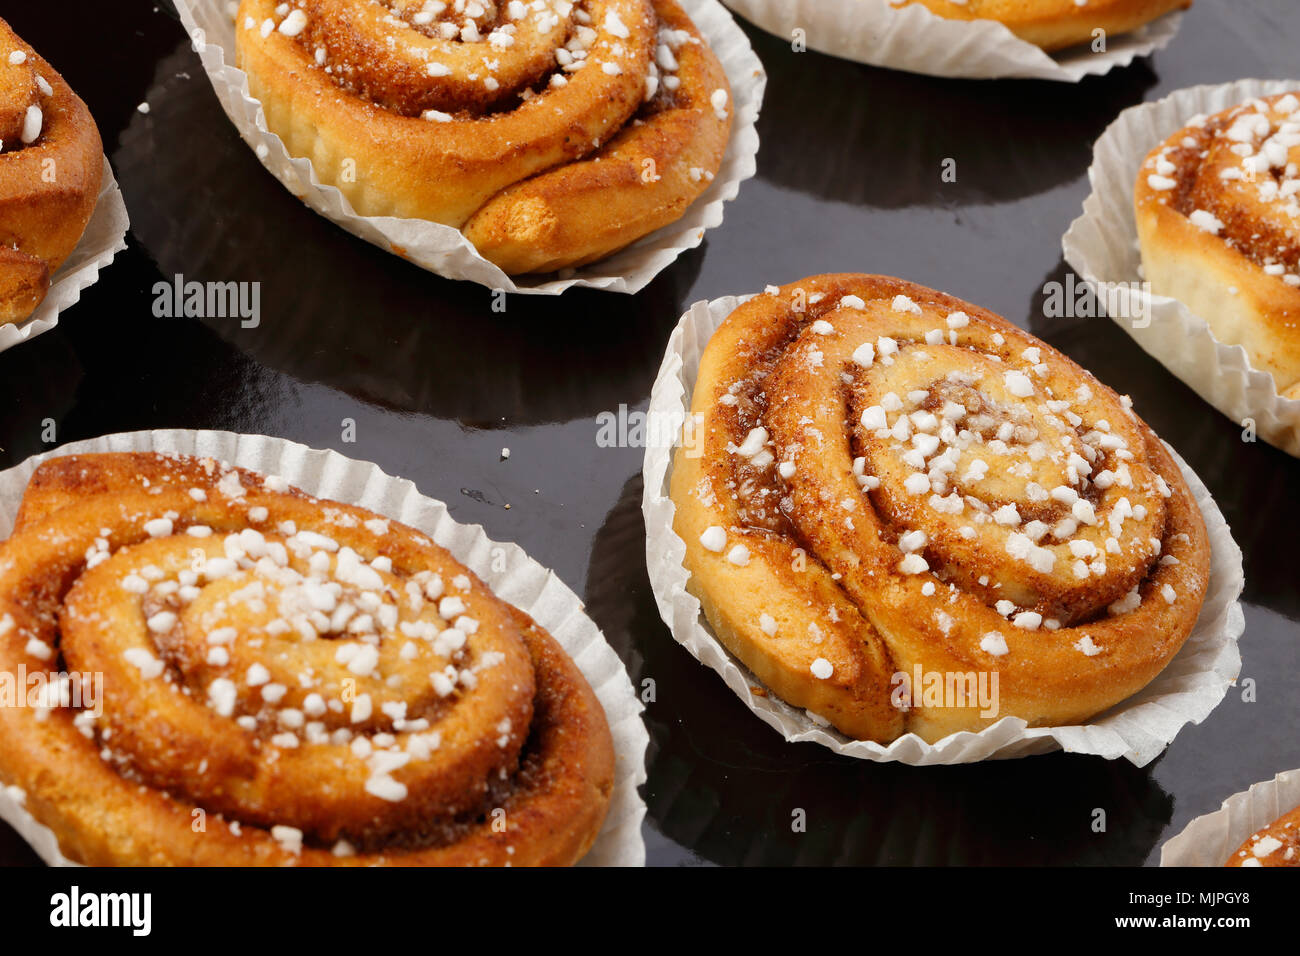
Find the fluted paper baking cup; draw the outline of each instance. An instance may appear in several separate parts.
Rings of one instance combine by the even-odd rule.
[[[96,205],[81,238],[71,254],[54,274],[47,295],[31,316],[18,324],[0,324],[0,352],[56,327],[60,312],[79,301],[81,291],[95,282],[101,269],[111,263],[117,252],[126,248],[125,236],[130,223],[124,201],[108,160],[104,158],[101,186]]]
[[[1191,634],[1177,655],[1145,689],[1082,725],[1030,728],[1022,718],[1005,717],[983,731],[955,733],[931,745],[910,732],[887,745],[852,739],[767,692],[755,693],[763,684],[718,641],[703,615],[699,601],[686,590],[685,544],[672,528],[676,508],[668,495],[674,448],[670,438],[648,444],[644,462],[643,510],[647,535],[647,567],[658,610],[675,638],[698,660],[715,671],[750,710],[790,741],[813,741],[845,755],[873,761],[921,765],[954,764],[1024,756],[1057,750],[1126,759],[1143,767],[1163,751],[1185,724],[1201,722],[1221,701],[1241,670],[1238,641],[1244,629],[1244,614],[1238,600],[1243,587],[1242,556],[1223,517],[1202,481],[1170,448],[1204,516],[1212,551],[1209,581],[1202,609]],[[688,415],[702,352],[715,330],[747,298],[728,297],[694,304],[675,328],[651,394],[649,420],[682,423]],[[650,434],[670,431],[656,428]]]
[[[176,0],[177,11],[226,114],[267,169],[308,206],[353,234],[445,278],[466,280],[506,292],[558,294],[575,285],[626,293],[638,292],[682,253],[701,244],[706,230],[722,224],[724,203],[736,197],[741,183],[755,174],[759,139],[756,127],[767,76],[744,33],[718,0],[679,0],[720,61],[732,89],[733,127],[723,160],[711,186],[688,207],[682,217],[608,257],[578,269],[542,275],[510,276],[482,257],[458,229],[424,220],[358,215],[340,189],[319,181],[310,159],[291,157],[281,139],[268,130],[261,103],[250,95],[247,75],[235,66],[235,25],[229,0]]]
[[[1107,37],[1105,52],[1094,52],[1086,45],[1050,54],[1020,38],[1000,22],[989,20],[962,21],[944,18],[917,4],[897,8],[887,0],[724,0],[734,11],[768,32],[794,42],[797,29],[808,48],[850,60],[893,69],[936,76],[973,79],[1029,78],[1078,83],[1085,76],[1104,73],[1167,46],[1177,31],[1183,13],[1170,13],[1130,33]]]
[[[311,495],[364,507],[423,532],[481,578],[497,596],[525,611],[554,637],[577,664],[598,697],[608,719],[616,756],[615,784],[609,810],[600,833],[581,865],[643,866],[646,852],[640,828],[646,807],[636,788],[646,780],[645,763],[648,736],[641,718],[642,707],[623,664],[585,611],[582,602],[556,575],[531,558],[517,545],[492,541],[480,526],[460,524],[450,517],[445,503],[423,496],[411,481],[386,475],[377,465],[349,459],[331,450],[314,449],[283,439],[218,431],[156,430],[115,434],[65,445],[0,473],[0,538],[9,536],[24,489],[37,465],[49,458],[85,452],[159,451],[206,456],[266,474],[276,474]],[[60,852],[55,834],[25,811],[21,790],[0,787],[0,817],[17,831],[49,865],[76,866]]]
[[[1239,424],[1250,418],[1259,437],[1294,456],[1300,457],[1300,401],[1281,397],[1271,374],[1252,366],[1243,347],[1218,341],[1206,321],[1177,299],[1148,293],[1141,285],[1141,261],[1134,208],[1134,188],[1138,172],[1148,153],[1198,115],[1212,115],[1256,97],[1300,90],[1300,81],[1268,81],[1250,79],[1223,85],[1193,87],[1176,92],[1159,101],[1126,109],[1105,131],[1095,145],[1093,162],[1088,171],[1093,190],[1061,241],[1066,262],[1096,294],[1099,305],[1117,304],[1113,318],[1139,345],[1218,410]],[[1138,322],[1122,316],[1142,316]]]
[[[1277,774],[1272,780],[1260,782],[1224,800],[1219,810],[1195,818],[1177,835],[1166,842],[1161,849],[1160,866],[1220,867],[1226,864],[1230,856],[1253,834],[1300,806],[1300,768]]]

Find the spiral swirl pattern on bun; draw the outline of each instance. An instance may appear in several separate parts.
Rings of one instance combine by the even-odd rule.
[[[602,823],[612,788],[613,749],[603,710],[579,671],[549,635],[422,534],[372,512],[306,496],[280,480],[200,459],[150,454],[102,454],[55,458],[33,475],[12,537],[0,549],[0,676],[29,675],[39,690],[26,706],[0,707],[0,779],[19,788],[31,813],[55,831],[66,854],[91,864],[569,864],[586,853]]]
[[[339,187],[360,215],[424,219],[460,228],[482,255],[509,273],[547,272],[600,259],[676,219],[708,186],[721,163],[731,124],[731,95],[722,67],[675,0],[508,0],[295,0],[242,0],[235,29],[239,64],[248,73],[251,93],[262,102],[269,128],[283,139],[291,155],[309,157],[320,180]]]
[[[1058,352],[988,311],[918,285],[880,276],[828,275],[774,288],[737,308],[711,339],[702,358],[691,410],[698,424],[674,459],[671,489],[691,583],[718,638],[779,696],[854,737],[888,742],[909,730],[930,741],[1010,715],[1040,726],[1083,721],[1143,688],[1178,651],[1197,618],[1208,580],[1209,543],[1199,510],[1169,452],[1123,400]],[[996,712],[973,701],[932,700],[915,681],[983,674],[998,676]]]

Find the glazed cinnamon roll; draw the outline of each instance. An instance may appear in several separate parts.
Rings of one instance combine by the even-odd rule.
[[[577,667],[547,633],[419,532],[362,509],[310,497],[277,479],[203,459],[155,454],[89,454],[52,459],[33,474],[12,537],[0,547],[0,679],[24,696],[0,710],[0,781],[17,788],[30,814],[55,832],[65,856],[90,865],[513,865],[574,863],[590,848],[606,813],[613,782],[612,743],[602,708]]]
[[[1269,825],[1259,830],[1244,842],[1226,863],[1226,867],[1300,867],[1300,806]]]
[[[86,107],[55,70],[0,19],[0,325],[27,319],[47,295],[51,275],[76,247],[94,210],[102,176],[102,146],[97,128]]]
[[[886,742],[910,731],[929,741],[1013,715],[1037,726],[1082,722],[1144,688],[1177,653],[1197,619],[1208,581],[1209,545],[1201,514],[1171,454],[1122,399],[1060,353],[987,310],[900,279],[863,275],[826,275],[770,289],[737,308],[710,340],[701,359],[689,429],[674,461],[670,490],[693,592],[719,640],[779,697],[856,738]],[[977,701],[974,686],[982,681],[996,699]],[[934,694],[935,682],[970,693]]]
[[[1300,397],[1300,191],[1300,93],[1289,93],[1248,102],[1210,117],[1198,117],[1151,152],[1139,171],[1135,188],[1135,209],[1145,277],[1154,293],[1178,299],[1208,323],[1218,341],[1243,346],[1253,366],[1271,373],[1279,391]]]
[[[985,19],[1001,22],[1019,37],[1050,52],[1056,50],[1093,41],[1099,31],[1112,36],[1130,32],[1170,12],[1190,8],[1192,0],[889,0],[896,7],[916,3],[945,18],[961,20]]]
[[[732,117],[731,93],[721,65],[675,0],[392,0],[242,0],[235,24],[239,65],[248,73],[251,93],[262,102],[269,128],[283,139],[291,155],[309,157],[320,180],[340,188],[360,215],[424,219],[460,228],[482,255],[509,273],[545,272],[595,261],[676,220],[709,185],[722,162]]]

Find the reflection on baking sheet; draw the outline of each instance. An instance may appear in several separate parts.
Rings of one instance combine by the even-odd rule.
[[[238,309],[198,317],[226,341],[257,362],[304,381],[327,385],[377,405],[491,427],[505,419],[515,424],[570,420],[641,399],[627,385],[653,379],[666,338],[698,273],[704,249],[689,250],[635,298],[577,289],[556,297],[497,294],[472,284],[441,279],[351,236],[293,199],[240,144],[186,43],[161,62],[149,95],[150,113],[134,115],[114,157],[133,216],[133,232],[167,281],[158,294],[173,301],[177,274],[184,283],[259,283],[259,317],[254,328]]]
[[[1119,111],[1140,101],[1157,78],[1145,61],[1080,85],[1037,81],[1017,82],[1010,97],[1006,85],[954,81],[895,72],[812,53],[790,56],[789,43],[746,25],[746,29],[770,76],[758,133],[764,145],[758,179],[836,202],[891,210],[916,205],[956,207],[971,203],[1006,202],[1033,196],[1075,179],[1090,163],[1092,143]],[[944,122],[935,123],[935,103],[943,103]],[[817,82],[809,82],[810,60],[816,61]],[[945,160],[956,161],[945,179]]]

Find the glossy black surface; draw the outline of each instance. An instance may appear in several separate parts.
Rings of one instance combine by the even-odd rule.
[[[432,276],[345,233],[299,204],[256,161],[225,118],[176,20],[151,4],[25,4],[2,15],[63,73],[95,113],[132,217],[130,247],[50,333],[0,355],[0,468],[43,450],[43,420],[56,420],[58,442],[147,427],[215,428],[278,435],[372,461],[449,503],[453,516],[519,543],[581,593],[637,682],[654,678],[646,834],[650,863],[1135,864],[1157,861],[1161,842],[1235,791],[1300,764],[1300,604],[1291,552],[1300,535],[1300,463],[1265,445],[1243,443],[1239,430],[1148,357],[1109,319],[1044,319],[1043,284],[1066,274],[1058,241],[1085,197],[1092,142],[1120,109],[1188,85],[1294,74],[1300,19],[1294,0],[1198,0],[1172,45],[1149,61],[1079,84],[951,81],[901,74],[802,52],[747,26],[769,74],[758,175],[727,208],[725,223],[636,297],[576,290],[558,298],[511,296],[505,314],[493,313],[489,290]],[[1167,753],[1147,768],[1070,754],[929,770],[854,761],[810,744],[787,745],[671,639],[653,607],[644,564],[639,449],[597,447],[598,414],[644,406],[670,330],[690,302],[836,270],[892,272],[989,306],[1053,343],[1134,401],[1138,410],[1212,489],[1246,555],[1244,676],[1258,682],[1258,703],[1244,703],[1236,689],[1201,726],[1185,728]],[[236,320],[154,319],[152,285],[180,271],[189,279],[261,281],[262,325],[244,330]],[[0,826],[0,862],[35,862],[26,845]],[[1091,832],[1092,810],[1107,810],[1108,833]],[[956,159],[957,183],[941,182],[940,163]],[[794,809],[807,811],[807,833],[791,832]],[[342,442],[343,420],[356,420],[356,443]]]

